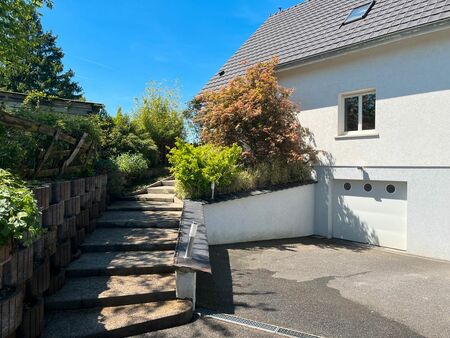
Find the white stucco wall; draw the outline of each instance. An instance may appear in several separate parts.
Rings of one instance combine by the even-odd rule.
[[[246,242],[264,240],[290,238],[312,235],[314,231],[314,203],[315,183],[248,197],[204,205],[204,218],[208,235],[208,243],[211,245]]]
[[[450,81],[450,29],[405,40],[388,45],[373,48],[279,73],[279,80],[286,87],[294,88],[293,100],[299,103],[301,108],[300,119],[303,125],[311,129],[318,149],[329,151],[333,165],[431,166],[450,166],[450,151],[444,151],[443,146],[450,144]],[[379,134],[379,138],[335,139],[338,134],[338,98],[339,94],[373,87],[376,91],[376,130]]]
[[[316,187],[315,204],[315,233],[322,236],[331,237],[332,227],[330,216],[331,210],[330,199],[331,189],[330,180],[337,179],[407,182],[407,230],[406,234],[407,242],[406,251],[412,254],[446,260],[450,260],[450,170],[438,168],[434,169],[426,168],[365,168],[364,172],[359,169],[350,167],[346,168],[316,167],[318,180]]]
[[[327,183],[334,179],[357,179],[407,182],[407,252],[428,257],[450,260],[450,131],[450,30],[445,30],[353,53],[318,63],[280,72],[279,78],[282,85],[296,89],[293,97],[301,106],[300,121],[312,131],[317,148],[326,152],[322,159],[324,167],[317,167],[317,180],[315,202],[315,234],[332,236],[331,208],[332,184]],[[376,131],[379,137],[338,138],[338,100],[339,94],[373,87],[376,91]],[[358,166],[365,167],[362,171]]]

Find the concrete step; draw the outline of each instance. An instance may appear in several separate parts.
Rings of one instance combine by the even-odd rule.
[[[172,186],[157,186],[155,187],[151,187],[147,189],[148,193],[151,194],[174,194],[175,192],[175,188]]]
[[[99,228],[89,236],[81,246],[81,250],[84,252],[100,252],[123,251],[151,251],[174,250],[176,245],[178,231],[174,229],[142,228]]]
[[[173,274],[166,275],[154,274],[152,275],[110,276],[98,276],[90,277],[68,278],[63,288],[55,294],[45,298],[45,306],[47,310],[61,310],[85,308],[115,306],[134,304],[174,299],[175,297],[175,278]]]
[[[147,194],[141,194],[132,196],[128,196],[121,199],[123,200],[128,201],[147,201],[168,202],[174,202],[174,195],[172,194],[159,194],[149,193]]]
[[[109,206],[107,210],[116,211],[181,211],[183,207],[182,203],[159,202],[151,201],[118,201]]]
[[[158,227],[161,228],[171,228],[178,227],[181,215],[181,211],[107,211],[97,222],[97,227],[121,227],[144,228]]]
[[[188,322],[192,319],[193,309],[191,301],[182,300],[169,300],[171,301],[157,302],[111,307],[61,311],[52,311],[46,314],[46,318],[45,329],[43,337],[47,338],[66,337],[123,337],[141,334],[148,332],[184,324]]]
[[[174,271],[173,262],[174,251],[155,251],[151,252],[145,251],[134,251],[132,252],[114,252],[86,253],[82,254],[80,258],[69,265],[66,269],[66,276],[71,277],[103,276],[122,275],[134,275],[143,274],[166,273],[170,273]]]
[[[175,180],[164,180],[163,182],[162,180],[162,185],[165,186],[175,186]]]

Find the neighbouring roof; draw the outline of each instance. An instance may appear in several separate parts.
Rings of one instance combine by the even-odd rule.
[[[347,24],[343,24],[352,9],[370,2],[370,0],[306,0],[306,1],[270,16],[257,30],[235,53],[220,70],[206,85],[203,90],[214,90],[225,84],[232,78],[243,73],[248,66],[269,59],[274,56],[279,57],[281,67],[303,62],[321,56],[357,47],[362,44],[398,36],[403,33],[414,32],[441,24],[446,26],[450,21],[450,0],[376,0],[373,6],[364,18]]]
[[[42,103],[43,106],[47,106],[53,110],[53,111],[66,113],[83,115],[86,114],[95,114],[100,112],[104,108],[103,104],[78,100],[67,99],[59,98],[49,98],[48,102]],[[11,108],[19,108],[22,104],[27,95],[26,93],[13,92],[13,91],[0,90],[0,106],[3,106]]]

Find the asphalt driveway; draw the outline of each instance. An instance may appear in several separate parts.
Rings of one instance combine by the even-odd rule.
[[[305,238],[299,239],[210,247],[210,253],[213,275],[200,275],[198,279],[198,304],[203,307],[237,315],[241,317],[290,328],[311,334],[328,337],[450,337],[450,263],[430,260],[391,252],[383,249],[348,245],[323,239]],[[256,337],[265,335],[260,332],[216,321],[201,319],[182,327],[163,331],[152,334],[158,336],[211,337],[216,334],[220,336]]]

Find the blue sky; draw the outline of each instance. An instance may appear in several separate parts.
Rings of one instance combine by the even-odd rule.
[[[189,0],[54,0],[54,8],[43,10],[42,22],[45,29],[50,30],[58,37],[58,45],[62,47],[65,53],[64,64],[75,71],[77,81],[82,85],[87,100],[106,104],[109,114],[115,114],[117,107],[121,105],[126,113],[134,107],[134,97],[139,97],[143,94],[146,84],[152,81],[180,81],[182,103],[189,101],[234,52],[258,27],[269,15],[277,11],[278,7],[286,8],[296,4],[302,0]]]

